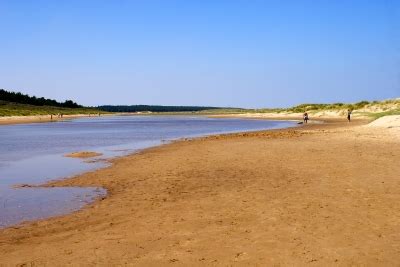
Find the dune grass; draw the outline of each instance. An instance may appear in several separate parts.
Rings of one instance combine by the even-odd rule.
[[[369,102],[367,101],[362,101],[355,103],[344,103],[322,104],[303,104],[288,108],[269,108],[253,109],[231,108],[222,108],[188,112],[157,112],[143,113],[143,115],[155,115],[153,114],[162,115],[217,115],[232,114],[257,113],[304,113],[302,112],[314,113],[328,111],[347,113],[347,110],[352,110],[354,114],[365,116],[373,119],[388,115],[395,115],[400,114],[400,99],[392,99],[390,100]]]
[[[383,116],[392,115],[400,115],[400,99],[390,99],[390,100],[367,102],[369,101],[362,101],[355,103],[344,103],[322,104],[303,104],[288,108],[274,109],[261,109],[256,111],[262,113],[282,113],[280,112],[297,113],[310,112],[314,113],[324,111],[344,111],[350,110],[357,114],[366,116],[375,119]]]
[[[394,109],[396,110],[385,111],[385,112],[374,113],[370,113],[367,115],[374,119],[377,119],[381,117],[393,115],[400,115],[400,109]]]

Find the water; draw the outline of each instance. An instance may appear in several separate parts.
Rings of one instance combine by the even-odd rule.
[[[51,180],[73,176],[91,170],[105,166],[106,162],[100,161],[108,158],[128,154],[141,149],[157,145],[176,139],[203,136],[213,134],[272,129],[296,126],[292,122],[234,119],[216,119],[194,116],[115,116],[111,117],[86,118],[47,123],[10,125],[0,126],[0,228],[25,221],[64,214],[78,209],[102,195],[107,194],[103,188],[84,188],[70,187],[48,188],[32,188],[26,187],[14,188],[18,184],[39,185]],[[97,161],[89,163],[84,160],[64,157],[65,154],[79,151],[92,151],[104,154]]]

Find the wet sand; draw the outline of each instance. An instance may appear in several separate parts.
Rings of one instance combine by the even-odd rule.
[[[66,157],[75,158],[79,158],[84,159],[96,157],[101,156],[104,154],[90,151],[82,151],[80,152],[75,152],[64,155]]]
[[[400,261],[400,157],[399,139],[394,138],[399,132],[390,132],[385,128],[363,127],[364,122],[347,123],[338,121],[325,124],[312,124],[295,129],[224,135],[178,142],[146,150],[134,155],[113,160],[113,166],[73,178],[52,183],[48,186],[102,186],[110,192],[107,197],[73,214],[0,230],[0,262],[7,265],[24,264],[31,265],[124,265],[177,265],[274,265],[397,265]]]

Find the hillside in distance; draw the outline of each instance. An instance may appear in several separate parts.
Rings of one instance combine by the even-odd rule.
[[[86,107],[82,106],[71,100],[67,100],[64,102],[59,102],[55,100],[42,97],[31,96],[18,92],[13,92],[2,89],[0,89],[0,116],[24,116],[39,115],[64,114],[68,115],[73,114],[84,114],[97,113],[102,112],[95,108]]]
[[[78,104],[71,100],[66,100],[66,101],[62,103],[52,99],[47,99],[43,97],[29,96],[29,95],[18,92],[7,91],[3,89],[0,89],[0,100],[10,102],[21,104],[33,105],[36,106],[50,106],[68,108],[82,108],[82,106]]]

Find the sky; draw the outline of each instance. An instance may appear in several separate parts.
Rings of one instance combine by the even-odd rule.
[[[48,1],[0,0],[0,88],[60,100],[72,99],[83,105],[124,104],[193,105],[255,108],[268,107],[286,107],[302,103],[356,102],[363,100],[380,100],[400,96],[400,0],[278,0],[274,1],[242,0],[160,0],[126,1],[122,0]]]

